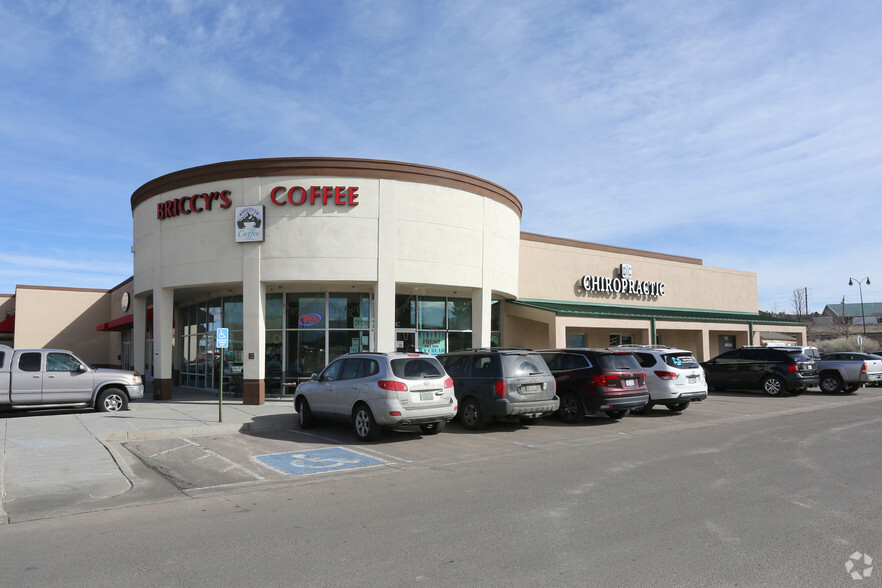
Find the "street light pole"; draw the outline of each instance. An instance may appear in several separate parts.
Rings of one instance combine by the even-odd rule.
[[[866,319],[864,311],[864,307],[862,295],[862,290],[861,286],[862,280],[857,280],[850,277],[849,280],[849,286],[853,286],[853,281],[856,281],[859,288],[860,299],[861,303],[861,309],[863,329],[864,339],[867,336]],[[863,280],[865,280],[866,285],[870,285],[870,280],[868,276]]]

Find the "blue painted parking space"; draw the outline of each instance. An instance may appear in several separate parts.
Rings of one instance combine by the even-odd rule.
[[[335,471],[365,467],[384,464],[383,460],[340,447],[333,447],[329,448],[316,449],[257,456],[253,458],[276,470],[288,475],[301,475]]]

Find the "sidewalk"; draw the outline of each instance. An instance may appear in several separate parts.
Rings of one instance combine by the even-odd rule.
[[[103,508],[115,499],[130,494],[142,482],[133,470],[133,459],[119,444],[129,440],[235,434],[239,432],[277,430],[293,426],[295,419],[292,398],[268,398],[264,405],[243,405],[241,399],[223,398],[221,423],[217,395],[209,392],[175,388],[169,401],[152,400],[152,394],[145,394],[145,399],[130,403],[129,410],[115,413],[101,413],[86,409],[21,410],[0,412],[0,524]]]

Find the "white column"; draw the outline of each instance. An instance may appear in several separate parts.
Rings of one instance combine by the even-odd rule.
[[[143,375],[146,373],[145,350],[147,302],[146,296],[135,296],[132,301],[133,323],[132,345],[133,361],[134,370]]]
[[[263,404],[265,400],[264,378],[265,374],[265,328],[266,286],[261,280],[260,267],[261,247],[259,243],[241,245],[246,249],[243,253],[243,364],[243,404]]]
[[[173,343],[174,289],[154,287],[153,294],[153,329],[154,351],[154,389],[159,389],[161,399],[171,399],[172,375],[172,357]]]
[[[378,249],[376,294],[375,351],[386,352],[396,352],[395,319],[396,271],[395,261],[397,242],[396,220],[397,216],[397,182],[390,180],[379,180],[378,231]]]
[[[472,347],[490,347],[491,343],[491,292],[489,288],[480,288],[472,291]]]

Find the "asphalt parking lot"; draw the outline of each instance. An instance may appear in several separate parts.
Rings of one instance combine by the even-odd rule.
[[[882,401],[882,388],[863,388],[855,395],[830,396],[812,390],[797,397],[768,397],[760,393],[736,392],[715,393],[681,413],[673,413],[659,406],[646,415],[632,415],[618,421],[602,416],[589,417],[582,425],[568,425],[548,417],[533,425],[499,421],[478,432],[467,431],[454,421],[440,435],[424,436],[416,430],[386,431],[376,443],[361,443],[356,441],[349,426],[338,423],[320,423],[313,429],[300,431],[292,414],[290,425],[278,429],[239,434],[193,436],[125,441],[121,445],[151,471],[158,473],[183,495],[191,497],[253,488],[258,485],[291,485],[319,483],[342,477],[382,475],[400,471],[427,468],[449,468],[466,463],[596,444],[615,443],[646,436],[675,436],[678,431],[707,427],[720,427],[749,420],[766,419]]]

